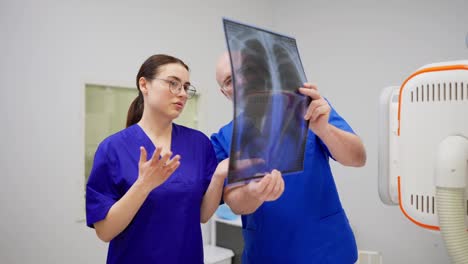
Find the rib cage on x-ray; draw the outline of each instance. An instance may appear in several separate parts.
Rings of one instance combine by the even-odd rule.
[[[262,176],[273,169],[277,169],[284,173],[301,171],[303,167],[304,150],[307,133],[307,123],[303,118],[309,102],[308,98],[298,93],[298,89],[306,80],[295,41],[295,39],[224,19],[225,30],[233,73],[234,89],[234,125],[230,157],[230,168],[228,178],[228,184],[243,182]]]

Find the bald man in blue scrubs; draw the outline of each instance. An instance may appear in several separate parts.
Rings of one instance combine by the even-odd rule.
[[[311,97],[312,101],[304,117],[309,123],[309,130],[307,138],[303,172],[282,176],[278,173],[265,179],[235,188],[226,188],[224,192],[224,200],[236,214],[242,214],[243,235],[245,244],[242,259],[243,264],[267,263],[271,264],[296,263],[354,263],[357,259],[357,248],[353,232],[341,204],[330,167],[329,161],[330,157],[345,166],[360,167],[365,165],[366,159],[365,149],[361,140],[353,131],[347,122],[332,108],[327,100],[321,96],[316,86],[305,83],[299,90],[303,95]],[[233,89],[229,56],[226,52],[219,60],[216,69],[216,79],[224,95],[231,101]],[[211,137],[218,161],[222,161],[229,156],[233,125],[231,121]]]

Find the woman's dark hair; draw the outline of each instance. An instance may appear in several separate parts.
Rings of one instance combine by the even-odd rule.
[[[139,78],[143,77],[148,80],[153,79],[155,75],[159,72],[160,67],[168,64],[177,63],[183,66],[189,71],[189,68],[183,61],[177,58],[167,55],[162,54],[158,54],[150,57],[142,64],[136,78],[136,83],[138,91],[138,95],[133,101],[130,106],[128,111],[127,118],[126,127],[133,125],[140,121],[142,117],[144,106],[144,102],[143,95],[140,89],[139,84]]]

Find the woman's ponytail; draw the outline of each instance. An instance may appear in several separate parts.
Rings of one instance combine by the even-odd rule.
[[[144,105],[144,100],[141,91],[139,91],[138,95],[133,101],[130,106],[128,111],[127,118],[126,127],[129,127],[139,122],[142,117],[143,113]]]

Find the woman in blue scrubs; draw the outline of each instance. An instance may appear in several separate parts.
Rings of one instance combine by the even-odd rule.
[[[98,146],[86,190],[87,226],[95,228],[98,238],[109,243],[107,263],[203,263],[203,247],[200,222],[207,222],[218,206],[221,198],[224,180],[227,174],[227,161],[217,166],[217,160],[209,139],[202,132],[172,123],[182,111],[187,100],[194,95],[196,91],[189,81],[189,67],[179,59],[166,55],[154,55],[147,59],[140,68],[136,81],[139,94],[130,107],[127,119],[127,128],[108,137]]]

